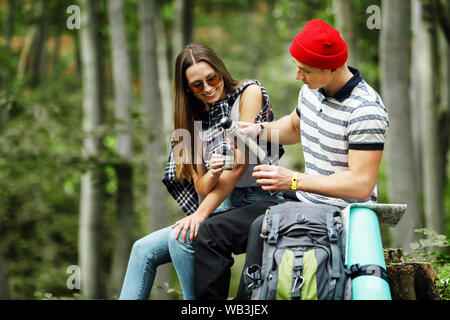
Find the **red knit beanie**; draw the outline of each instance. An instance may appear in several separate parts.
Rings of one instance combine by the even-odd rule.
[[[321,19],[315,19],[308,22],[298,35],[296,35],[290,47],[290,52],[293,57],[304,64],[317,68],[324,69],[335,69],[345,64],[347,60],[348,56],[347,46],[336,29],[333,28]]]

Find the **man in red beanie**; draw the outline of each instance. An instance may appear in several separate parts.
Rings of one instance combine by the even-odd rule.
[[[340,36],[338,31],[322,20],[316,19],[307,23],[300,33],[296,35],[291,44],[290,51],[297,68],[296,78],[304,83],[299,94],[297,107],[291,114],[271,123],[256,124],[242,123],[244,133],[255,136],[261,134],[269,140],[273,129],[278,131],[280,144],[289,144],[302,143],[305,162],[305,173],[299,173],[282,167],[265,165],[256,166],[253,174],[264,190],[281,191],[295,191],[295,197],[304,202],[332,204],[343,208],[352,203],[374,203],[377,199],[376,181],[389,124],[388,115],[379,95],[361,77],[358,70],[345,65],[348,57],[347,46]]]
[[[301,173],[282,167],[266,165],[255,166],[253,175],[262,186],[262,190],[284,191],[285,198],[310,203],[318,203],[334,205],[342,209],[353,203],[376,203],[377,199],[376,181],[389,125],[388,115],[380,97],[361,77],[358,70],[346,65],[348,55],[347,46],[340,36],[339,32],[320,19],[315,19],[308,22],[292,41],[290,52],[297,69],[296,78],[304,83],[299,93],[297,106],[291,114],[271,123],[256,124],[242,123],[243,132],[255,137],[260,134],[269,141],[273,131],[278,131],[280,144],[286,145],[301,142],[305,161],[305,172]],[[250,227],[247,247],[246,266],[254,264],[261,265],[263,242],[259,236],[264,216],[259,216]],[[244,279],[242,277],[238,295],[239,299],[246,299]]]
[[[299,93],[297,105],[292,113],[274,122],[257,124],[241,122],[242,132],[251,136],[267,140],[277,131],[280,145],[302,143],[305,165],[304,173],[277,166],[261,165],[255,167],[253,175],[264,190],[283,191],[285,198],[302,202],[330,204],[343,209],[352,203],[375,203],[377,199],[376,181],[389,124],[387,112],[378,93],[361,78],[359,71],[346,65],[348,55],[347,46],[337,31],[322,20],[316,19],[308,22],[300,33],[296,35],[291,44],[290,51],[297,69],[296,78],[304,83]],[[259,236],[264,215],[262,213],[250,226],[248,238],[233,239],[233,230],[215,229],[206,223],[201,226],[196,244],[195,273],[210,273],[215,275],[214,281],[195,281],[196,295],[199,299],[226,299],[228,283],[221,283],[229,278],[229,268],[233,263],[229,243],[240,241],[247,244],[246,266],[254,264],[261,265],[263,242]],[[248,299],[243,279],[241,279],[237,299]],[[214,269],[215,261],[226,267]],[[215,219],[229,219],[227,213]],[[215,226],[224,226],[216,221]]]

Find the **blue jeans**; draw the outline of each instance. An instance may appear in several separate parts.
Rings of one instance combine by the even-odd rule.
[[[170,226],[154,232],[140,239],[134,243],[131,253],[119,300],[144,300],[148,299],[154,280],[158,266],[172,261],[179,279],[185,300],[191,300],[195,299],[194,290],[194,258],[195,250],[193,244],[189,242],[189,233],[188,231],[186,243],[181,242],[181,233],[177,240],[174,233],[177,231]],[[273,198],[282,199],[281,193],[272,195],[268,192],[263,190],[259,187],[248,187],[246,188],[235,188],[231,193],[214,212],[222,212],[269,198]]]

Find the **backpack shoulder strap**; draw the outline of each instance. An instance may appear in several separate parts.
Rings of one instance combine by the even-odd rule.
[[[339,248],[339,236],[336,229],[334,225],[334,211],[329,211],[326,218],[328,234],[329,239],[331,248],[332,262],[332,278],[336,279],[341,277],[343,270],[341,270],[341,260]]]
[[[278,234],[280,219],[280,214],[274,214],[270,217],[272,217],[272,222],[267,240],[268,248],[266,259],[265,271],[263,281],[263,286],[259,298],[261,300],[265,300],[267,295],[268,287],[268,279],[270,275],[273,266],[274,254],[276,246],[278,239]]]

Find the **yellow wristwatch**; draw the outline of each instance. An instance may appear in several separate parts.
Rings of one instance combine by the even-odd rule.
[[[297,186],[298,176],[299,173],[298,172],[294,172],[293,174],[291,186],[291,190],[297,190]]]

